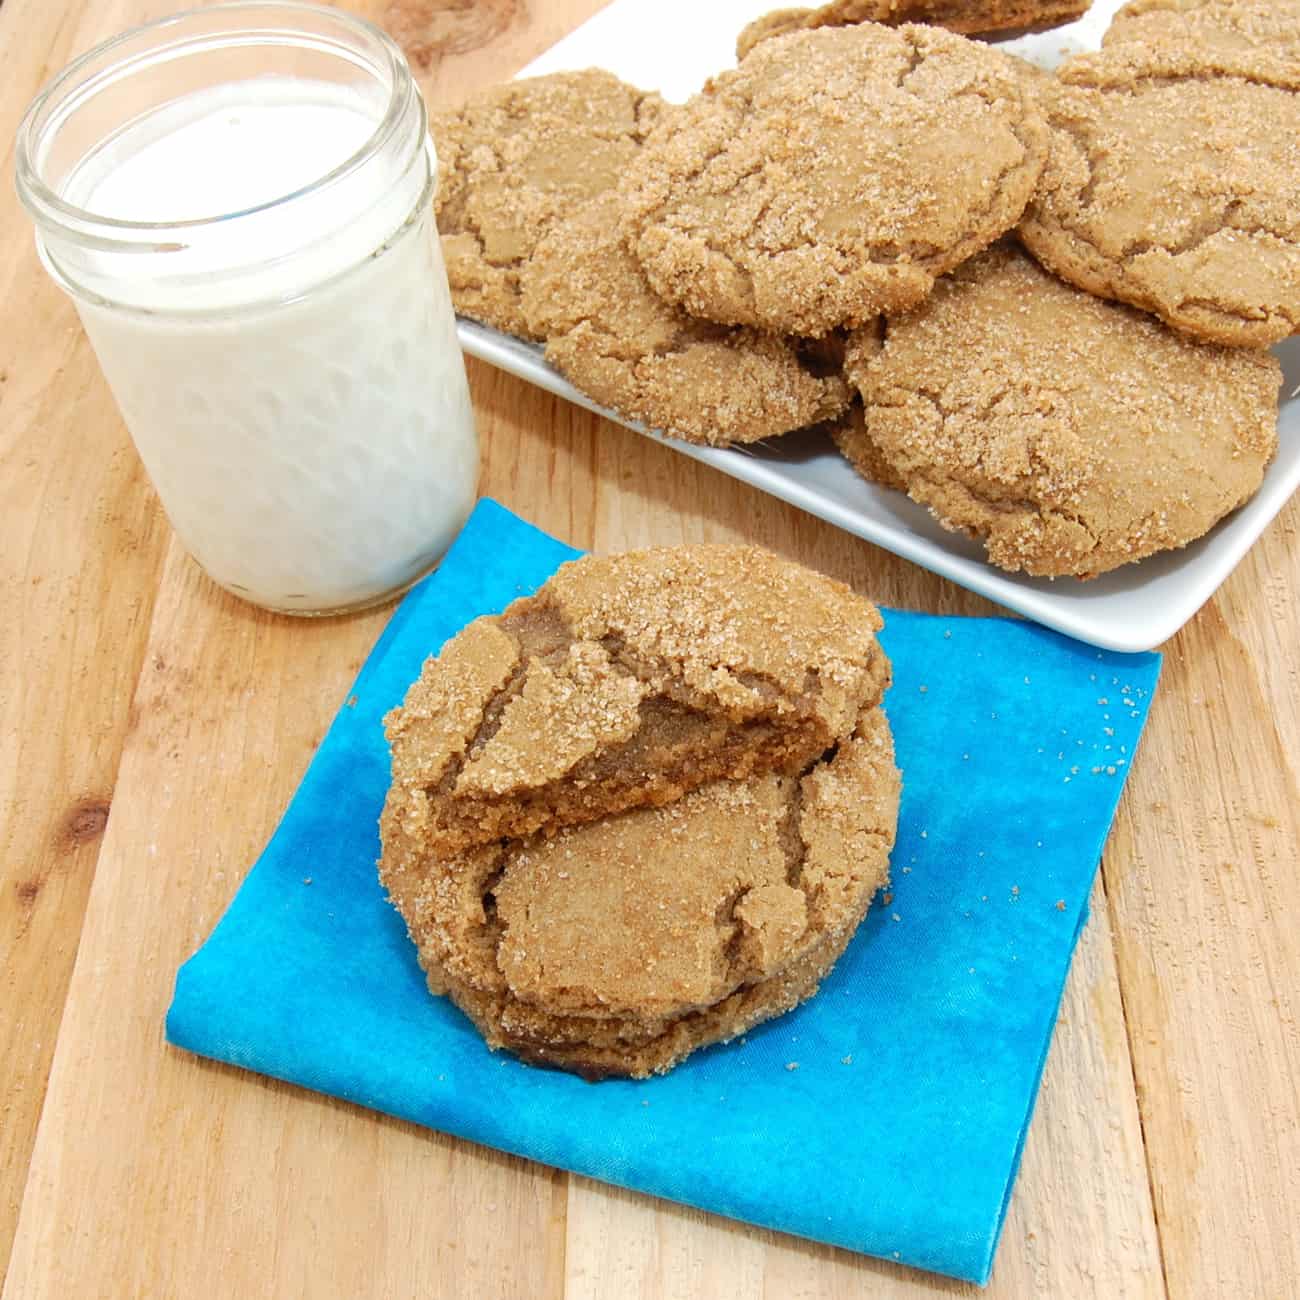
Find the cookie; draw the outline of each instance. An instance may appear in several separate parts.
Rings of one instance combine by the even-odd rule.
[[[558,216],[613,185],[641,146],[664,107],[659,97],[623,84],[608,73],[594,69],[519,80],[478,93],[457,110],[432,115],[430,125],[438,157],[439,180],[434,207],[456,311],[507,332],[526,337],[527,327],[519,307],[518,277],[538,239]]]
[[[899,491],[907,491],[906,480],[887,459],[878,444],[869,434],[862,402],[855,402],[841,419],[830,424],[827,430],[837,448],[858,474],[868,482]]]
[[[546,339],[546,360],[586,394],[622,415],[686,440],[713,445],[752,442],[831,418],[847,408],[849,389],[839,371],[819,376],[814,365],[804,365],[795,342],[746,328],[727,328],[700,321],[658,298],[619,235],[620,201],[611,191],[592,200],[543,236],[520,278],[522,311],[530,332]]]
[[[1194,51],[1208,51],[1295,63],[1300,62],[1300,0],[1130,0],[1116,15],[1102,40],[1104,49],[1135,42],[1159,46],[1177,46]]]
[[[1195,338],[1235,345],[1266,346],[1300,329],[1300,171],[1295,143],[1300,137],[1300,63],[1285,64],[1271,56],[1199,46],[1120,44],[1098,54],[1078,56],[1061,67],[1056,84],[1045,79],[1037,93],[1048,114],[1052,139],[1050,159],[1019,231],[1030,250],[1057,274],[1090,292],[1140,306]]]
[[[624,1036],[614,1031],[593,1041],[552,1031],[553,1020],[540,1029],[537,1016],[528,1017],[518,1033],[517,1004],[470,989],[451,988],[446,994],[477,1027],[490,1049],[505,1049],[528,1063],[568,1070],[594,1082],[608,1077],[646,1078],[669,1071],[697,1048],[732,1040],[755,1026],[787,1012],[814,995],[852,936],[848,934],[829,941],[783,972],[758,985],[743,988],[718,1005],[668,1023],[653,1034]]]
[[[939,26],[958,33],[969,34],[1055,27],[1080,17],[1090,6],[1092,0],[835,0],[818,8],[797,8],[774,10],[745,27],[737,39],[736,56],[742,60],[759,41],[797,30],[872,22],[883,24],[922,23]]]
[[[447,851],[590,820],[636,806],[667,802],[708,781],[769,770],[798,770],[848,731],[861,710],[878,702],[889,680],[889,664],[875,637],[881,620],[874,606],[841,584],[754,547],[703,544],[583,558],[562,566],[535,596],[515,602],[502,616],[477,619],[447,644],[385,721],[393,755],[393,782],[389,798],[406,836]]]
[[[1275,450],[1280,365],[1268,352],[1195,343],[1136,310],[1083,293],[1051,276],[1011,243],[1001,244],[953,272],[921,309],[888,322],[883,344],[850,342],[846,368],[863,393],[870,435],[907,482],[909,493],[948,526],[984,540],[991,561],[1006,569],[1037,575],[1089,577],[1194,540],[1253,495]]]
[[[813,996],[851,939],[851,932],[827,941],[787,969],[760,984],[744,987],[716,1006],[672,1021],[652,1035],[623,1038],[617,1032],[592,1041],[552,1033],[550,1025],[538,1029],[538,1016],[528,1017],[518,1033],[518,1005],[470,990],[451,990],[448,995],[476,1026],[490,1048],[506,1050],[530,1063],[568,1070],[594,1082],[609,1077],[645,1078],[667,1072],[698,1048],[731,1041],[752,1028],[789,1011]]]
[[[977,252],[1018,220],[1041,170],[1046,149],[1044,128],[1009,57],[936,28],[864,26],[804,31],[759,46],[739,67],[714,79],[633,159],[622,191],[628,208],[624,231],[655,292],[698,317],[789,334],[818,336],[840,325],[864,323],[883,310],[898,311],[924,299],[935,277]]]
[[[627,812],[543,838],[497,844],[451,860],[386,852],[393,826],[386,827],[382,878],[411,933],[434,992],[448,992],[496,1047],[593,1076],[614,1073],[640,1077],[669,1068],[695,1047],[732,1036],[808,997],[852,935],[887,873],[897,815],[899,783],[887,721],[878,707],[862,714],[854,731],[801,776],[770,774],[701,786],[670,805]]]

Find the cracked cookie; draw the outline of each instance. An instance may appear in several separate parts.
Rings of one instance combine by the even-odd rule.
[[[1119,10],[1102,40],[1104,49],[1131,42],[1242,54],[1296,64],[1300,59],[1300,0],[1131,0]]]
[[[401,706],[385,719],[394,761],[389,803],[405,834],[446,851],[579,823],[631,807],[665,803],[708,781],[770,770],[799,770],[847,732],[862,709],[880,701],[891,669],[875,638],[881,619],[873,604],[839,583],[755,547],[700,544],[578,559],[563,566],[534,596],[515,602],[504,614],[472,622],[427,663]]]
[[[872,22],[889,25],[920,23],[939,26],[961,34],[983,34],[1013,30],[1050,28],[1075,20],[1088,10],[1092,0],[836,0],[817,8],[794,8],[775,10],[747,25],[737,38],[736,57],[742,60],[759,41],[797,30]]]
[[[430,126],[439,162],[439,182],[434,206],[455,307],[462,314],[521,337],[529,337],[519,305],[518,277],[538,239],[558,216],[615,184],[657,121],[664,105],[659,97],[625,85],[607,72],[593,69],[515,81],[478,94],[459,109],[432,115]]]
[[[1060,67],[1057,83],[1045,78],[1038,93],[1048,117],[1052,140],[1050,159],[1019,231],[1029,249],[1057,274],[1090,292],[1141,306],[1192,337],[1234,345],[1267,346],[1300,329],[1300,172],[1295,148],[1300,135],[1300,66],[1246,50],[1136,44],[1118,44],[1099,54],[1078,56]]]
[[[1088,577],[1196,539],[1254,494],[1275,451],[1280,363],[1267,352],[1193,342],[1136,310],[1083,293],[1051,276],[1014,245],[1004,242],[954,271],[920,310],[888,321],[884,342],[850,340],[846,369],[863,394],[870,435],[905,479],[912,498],[928,506],[944,525],[982,539],[994,564],[1035,575]]]
[[[934,278],[985,246],[1020,219],[1047,152],[1045,130],[1008,55],[936,28],[867,26],[803,31],[761,45],[736,69],[716,77],[634,158],[622,190],[627,206],[625,233],[655,292],[697,317],[810,337],[914,305],[930,291]]]
[[[700,786],[670,805],[626,812],[542,838],[504,841],[443,859],[404,835],[395,810],[385,811],[383,881],[407,925],[434,992],[450,994],[495,1047],[592,1076],[621,1073],[639,1077],[668,1069],[696,1047],[733,1036],[809,997],[852,935],[887,874],[900,794],[890,732],[882,710],[875,706],[861,714],[853,731],[800,775],[770,774]]]
[[[558,222],[538,244],[520,279],[522,311],[530,331],[546,339],[546,360],[584,392],[627,417],[693,442],[715,445],[752,442],[830,418],[846,409],[849,387],[838,371],[820,376],[802,362],[796,342],[746,328],[729,328],[697,320],[657,297],[619,235],[620,200],[612,191],[593,200],[572,216]]]

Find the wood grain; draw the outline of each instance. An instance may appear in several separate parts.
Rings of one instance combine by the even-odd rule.
[[[175,967],[206,935],[271,830],[387,614],[305,623],[263,615],[215,590],[178,549],[143,477],[69,306],[38,266],[25,217],[11,199],[0,205],[0,282],[8,302],[0,393],[0,753],[0,1268],[14,1239],[3,1300],[82,1296],[246,1296],[765,1297],[771,1300],[976,1294],[973,1289],[606,1188],[168,1049],[161,1035]],[[1300,1203],[1300,1040],[1297,1033],[1300,683],[1295,592],[1300,581],[1300,511],[1293,502],[1209,606],[1170,646],[1163,681],[1110,845],[1073,972],[989,1295],[1199,1300],[1220,1295],[1277,1300],[1300,1294],[1295,1205]],[[744,537],[826,571],[887,603],[954,614],[988,613],[988,603],[715,472],[476,362],[469,367],[483,445],[483,490],[572,544],[606,551],[651,542]],[[388,23],[416,58],[427,97],[443,104],[511,72],[600,7],[600,0],[367,0],[346,6]],[[0,122],[8,143],[22,107],[46,75],[108,32],[175,7],[175,0],[6,0],[0,10]]]
[[[162,1026],[176,968],[210,930],[270,832],[386,616],[299,623],[259,613],[215,590],[173,542],[168,554],[118,780],[119,796],[103,843],[9,1273],[6,1296],[92,1296],[111,1278],[114,1295],[256,1296],[458,1295],[480,1269],[506,1294],[553,1296],[544,1252],[493,1249],[502,1222],[528,1240],[544,1240],[553,1210],[553,1174],[374,1116],[337,1102],[197,1060],[162,1044]]]
[[[1171,1295],[1268,1297],[1300,1294],[1300,1025],[1300,931],[1293,922],[1300,893],[1300,783],[1297,779],[1294,612],[1270,628],[1263,595],[1276,589],[1251,568],[1274,559],[1293,594],[1297,588],[1296,508],[1294,502],[1253,557],[1177,639],[1166,659],[1163,678],[1106,863],[1132,1049]],[[1277,643],[1252,654],[1224,611],[1248,611],[1251,641]]]
[[[144,648],[168,528],[123,429],[70,303],[52,284],[35,257],[30,224],[8,185],[0,211],[0,288],[8,322],[0,355],[0,695],[0,1009],[0,1204],[0,1278],[7,1258],[101,835],[108,820],[130,699]],[[9,0],[0,10],[0,136],[5,176],[13,176],[14,138],[21,113],[50,71],[124,21],[126,6],[107,4],[85,16],[31,0]]]

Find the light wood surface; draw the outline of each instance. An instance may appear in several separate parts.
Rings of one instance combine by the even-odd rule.
[[[38,266],[29,225],[7,185],[0,194],[0,287],[5,305],[0,382],[0,1260],[4,1300],[76,1297],[308,1297],[831,1298],[977,1294],[974,1289],[616,1191],[177,1052],[161,1032],[176,967],[205,937],[268,836],[388,612],[309,623],[266,616],[208,584],[174,542],[68,304]],[[989,1296],[1284,1299],[1300,1295],[1300,847],[1297,503],[1292,503],[1211,603],[1170,646],[1152,717],[1112,835],[1057,1031]],[[955,614],[988,613],[987,602],[650,442],[478,364],[471,365],[487,493],[573,544],[604,551],[651,542],[745,537],[817,567],[890,604]],[[354,1],[417,47],[426,94],[443,103],[511,72],[600,7],[602,0]],[[5,0],[0,9],[0,131],[9,175],[17,117],[40,83],[73,55],[129,23],[176,7],[175,0]]]

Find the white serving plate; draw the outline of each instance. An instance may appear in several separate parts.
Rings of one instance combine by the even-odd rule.
[[[1038,622],[1098,646],[1123,651],[1149,650],[1175,634],[1216,590],[1300,484],[1300,337],[1276,348],[1284,368],[1278,455],[1254,499],[1206,536],[1185,549],[1155,556],[1090,581],[1037,579],[1008,574],[988,564],[981,545],[942,529],[927,510],[898,493],[862,481],[824,436],[796,433],[753,448],[712,449],[666,438],[591,401],[544,362],[541,348],[462,318],[457,325],[465,351],[534,384],[651,437],[956,582]],[[778,3],[765,0],[616,0],[525,68],[519,75],[601,66],[629,82],[680,101],[696,91],[710,75],[734,64],[734,37],[742,25]],[[1049,67],[1077,50],[1095,48],[1120,0],[1097,0],[1085,19],[1050,32],[1016,38],[1004,47]]]

